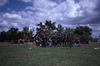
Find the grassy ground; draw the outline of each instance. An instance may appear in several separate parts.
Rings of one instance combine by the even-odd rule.
[[[34,46],[30,49],[29,50],[30,45],[0,45],[0,66],[100,66],[100,50],[96,50],[94,48],[98,46],[100,48],[100,46],[100,45],[96,44],[95,45],[91,44],[89,45],[83,45],[80,47],[72,47],[72,49],[71,49],[68,47],[48,47],[44,48],[40,47],[34,47]]]

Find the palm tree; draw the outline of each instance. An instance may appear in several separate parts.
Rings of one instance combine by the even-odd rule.
[[[74,29],[70,28],[65,28],[65,31],[64,32],[67,37],[67,43],[69,44],[70,48],[71,48],[74,41]]]
[[[49,36],[50,35],[54,32],[52,31],[56,29],[55,24],[55,22],[47,21],[45,22],[46,32]]]
[[[38,25],[37,23],[37,28],[36,28],[38,36],[39,35],[40,35],[44,33],[45,33],[45,24],[44,26],[42,22],[41,21]]]
[[[61,35],[63,33],[64,29],[64,27],[60,24],[58,24],[57,29],[58,36],[59,35]]]
[[[54,32],[52,31],[56,29],[55,24],[55,22],[47,21],[43,24],[41,21],[39,24],[36,25],[38,26],[36,30],[37,30],[37,34],[39,35],[40,34],[45,34],[50,35]]]

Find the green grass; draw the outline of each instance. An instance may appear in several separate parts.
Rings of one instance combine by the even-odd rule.
[[[94,50],[95,47],[99,47],[100,48],[100,46],[100,45],[96,44],[95,45],[91,44],[89,45],[83,45],[80,47],[72,47],[72,49],[71,49],[68,47],[48,47],[44,48],[40,47],[34,47],[33,45],[32,49],[29,49],[30,45],[0,45],[0,66],[100,66],[100,50],[99,48],[99,50]]]

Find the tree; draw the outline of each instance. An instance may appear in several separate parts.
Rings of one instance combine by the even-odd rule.
[[[78,35],[79,36],[81,36],[79,38],[81,43],[89,43],[90,38],[91,40],[92,29],[91,29],[87,26],[80,26],[76,27],[76,28],[74,33]]]
[[[80,36],[85,34],[86,35],[88,36],[92,34],[92,29],[91,29],[87,26],[78,26],[80,27],[76,27],[75,32],[75,34],[81,35]]]
[[[100,34],[98,37],[99,40],[98,40],[100,43]]]
[[[42,22],[40,22],[40,23],[36,25],[39,27],[36,28],[38,36],[39,35],[45,33],[45,24],[44,26]]]
[[[6,41],[7,37],[5,36],[7,36],[5,31],[1,31],[3,32],[0,32],[0,41],[2,42]]]
[[[23,26],[23,38],[27,43],[28,39],[29,27],[25,26],[24,28]]]
[[[57,34],[60,35],[64,32],[64,27],[62,25],[58,24],[57,29]]]
[[[44,34],[48,35],[52,35],[54,29],[55,30],[56,29],[55,24],[55,22],[47,21],[43,24],[41,21],[39,24],[36,25],[38,26],[36,30],[37,30],[37,34],[39,35]]]
[[[28,29],[30,28],[26,26],[23,28],[23,32],[22,36],[23,34],[23,39],[27,42],[28,41],[29,43],[33,35],[34,29],[32,30]]]
[[[7,31],[8,38],[9,36],[9,41],[17,42],[18,38],[17,33],[18,35],[18,28],[12,27]]]
[[[72,45],[73,47],[74,37],[75,37],[74,34],[74,29],[70,28],[65,28],[64,32],[67,37],[67,41],[71,49]]]
[[[47,21],[45,22],[46,34],[50,35],[54,32],[52,31],[56,29],[55,25],[55,22]]]

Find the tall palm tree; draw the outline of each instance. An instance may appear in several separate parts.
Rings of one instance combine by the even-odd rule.
[[[74,29],[70,28],[65,28],[65,32],[64,30],[66,37],[67,35],[67,41],[70,47],[71,48],[74,41]]]
[[[63,33],[64,29],[64,27],[60,24],[58,24],[57,29],[58,36],[59,35],[61,35]]]
[[[44,34],[42,33],[50,35],[54,32],[52,31],[56,29],[55,24],[55,22],[48,21],[46,20],[47,21],[43,24],[41,21],[39,24],[36,25],[38,26],[36,30],[37,30],[37,34]]]
[[[56,29],[55,24],[55,22],[47,21],[46,19],[45,25],[46,29],[46,33],[50,35],[54,32],[52,31]]]

